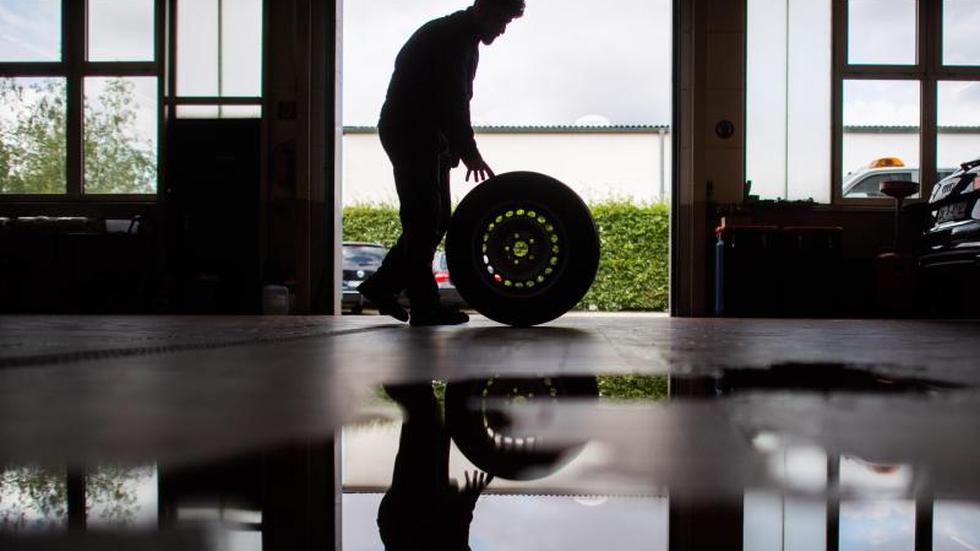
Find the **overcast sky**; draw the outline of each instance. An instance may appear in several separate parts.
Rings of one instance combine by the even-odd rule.
[[[471,111],[474,124],[489,125],[572,124],[584,116],[597,115],[617,124],[669,124],[671,111],[671,0],[617,0],[612,3],[589,0],[529,0],[524,17],[514,21],[492,46],[482,46]],[[467,7],[469,2],[457,0],[433,0],[410,2],[403,0],[350,0],[344,3],[344,123],[350,125],[376,125],[397,53],[411,34],[426,21]]]
[[[478,125],[566,125],[581,122],[623,124],[671,124],[671,0],[619,0],[603,3],[592,0],[529,0],[525,16],[511,24],[506,34],[490,47],[483,46],[472,106],[473,122]],[[830,98],[830,0],[749,0],[748,133],[750,175],[759,180],[785,181],[774,144],[788,141],[806,158],[829,158]],[[396,56],[406,39],[424,22],[466,7],[469,0],[347,0],[344,6],[344,124],[372,126],[376,123]],[[852,61],[901,64],[914,60],[915,0],[850,0]],[[60,0],[0,0],[0,60],[55,60],[60,56]],[[181,94],[217,94],[216,0],[181,0],[178,77]],[[108,60],[116,52],[145,59],[151,54],[152,0],[91,0],[90,45],[92,56]],[[223,89],[227,95],[257,95],[260,87],[259,0],[222,0],[225,7],[225,55]],[[918,83],[862,81],[845,86],[844,124],[851,125],[917,125],[920,116]],[[980,11],[977,0],[944,0],[944,59],[949,63],[980,63]],[[939,84],[939,124],[980,126],[980,83],[952,82]],[[141,134],[155,135],[153,82],[140,82],[137,92],[148,114],[140,117]],[[823,187],[828,175],[812,172],[813,184]],[[771,177],[754,173],[757,166],[773,172]],[[97,96],[96,81],[90,81],[89,94]],[[789,55],[790,76],[785,73]]]
[[[589,0],[530,0],[524,17],[512,23],[505,34],[491,47],[482,46],[472,111],[475,124],[572,124],[584,117],[597,116],[616,124],[670,124],[671,107],[671,0],[618,0],[610,4]],[[467,0],[348,0],[344,6],[344,123],[350,125],[375,125],[397,52],[412,32],[427,21],[470,5]],[[852,0],[851,60],[884,63],[910,62],[914,57],[915,0]],[[0,0],[0,58],[5,61],[54,60],[60,56],[60,0]],[[152,53],[152,0],[91,0],[90,47],[92,58],[111,59],[119,51],[132,58],[148,58]],[[216,0],[182,0],[180,49],[196,62],[180,64],[183,94],[216,93],[216,44],[209,30],[216,28]],[[225,93],[243,95],[258,88],[259,36],[246,29],[258,29],[258,0],[224,0],[226,24]],[[917,124],[918,87],[868,84],[849,88],[845,115],[847,124]],[[945,60],[950,63],[980,63],[980,40],[975,39],[980,20],[978,0],[945,0]],[[940,85],[940,123],[980,125],[980,84],[950,84]],[[808,66],[806,60],[825,53],[806,49],[827,47],[804,36],[830,32],[818,26],[791,28],[791,48],[803,48],[790,56],[799,68]],[[751,0],[766,8],[753,10],[757,21],[749,28],[778,30],[784,26],[786,0]],[[772,88],[780,65],[779,44],[765,43],[773,58],[772,68],[753,68],[760,77],[750,80],[749,95]],[[812,88],[825,88],[829,75],[805,74]],[[789,0],[796,10],[830,3],[825,0]]]

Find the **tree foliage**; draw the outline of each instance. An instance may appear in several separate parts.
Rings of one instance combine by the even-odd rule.
[[[17,79],[0,77],[0,194],[62,194],[66,192],[67,124],[66,86],[64,79]],[[139,136],[137,129],[138,105],[133,82],[122,78],[108,79],[98,97],[86,98],[84,125],[85,192],[90,193],[154,193],[156,186],[156,152],[152,142]]]
[[[0,193],[27,194],[32,193],[43,194],[66,193],[66,95],[64,81],[60,79],[44,79],[25,85],[12,78],[0,78],[0,161]]]
[[[0,467],[0,532],[11,532],[29,528],[64,526],[67,521],[67,475],[65,469],[54,469],[31,465],[4,468]],[[105,464],[86,475],[86,507],[90,517],[121,524],[131,522],[136,514],[138,486],[153,474],[152,468],[144,467],[133,469]]]
[[[137,105],[132,81],[121,79],[111,79],[106,82],[105,88],[93,105],[99,108],[86,109],[85,124],[85,188],[87,193],[117,194],[122,193],[155,193],[156,177],[155,151],[152,143],[140,137],[136,131]]]

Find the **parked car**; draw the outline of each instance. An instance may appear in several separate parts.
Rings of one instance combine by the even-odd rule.
[[[433,271],[435,280],[439,288],[440,299],[442,304],[459,307],[466,307],[465,301],[461,297],[452,282],[448,269],[448,265],[445,252],[441,251],[437,251],[433,260]]]
[[[355,314],[361,313],[365,307],[371,306],[357,290],[357,286],[378,269],[388,251],[384,246],[375,243],[345,242],[342,244],[343,262],[342,292],[343,290],[342,309]],[[466,305],[453,284],[449,275],[446,257],[444,251],[437,251],[434,257],[432,266],[434,279],[439,289],[440,299],[443,304],[461,307]],[[404,295],[399,299],[405,306],[409,305]]]
[[[935,185],[928,203],[929,212],[919,252],[916,260],[928,310],[934,314],[947,315],[967,315],[974,316],[980,314],[980,291],[976,284],[980,269],[980,186],[980,159],[961,164],[961,168]]]
[[[373,274],[380,266],[388,250],[382,245],[374,243],[344,242],[342,246],[342,290],[343,294],[342,303],[342,308],[353,313],[360,313],[366,304],[366,300],[357,290],[358,285]]]
[[[880,183],[887,180],[899,180],[920,182],[919,169],[906,166],[900,159],[893,157],[888,157],[875,160],[867,166],[848,174],[845,178],[843,184],[843,197],[848,198],[888,198],[878,190]],[[946,178],[955,171],[951,168],[942,168],[937,171],[940,179]]]

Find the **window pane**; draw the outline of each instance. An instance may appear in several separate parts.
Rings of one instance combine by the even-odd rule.
[[[64,79],[52,78],[0,78],[0,194],[66,194],[66,87]]]
[[[980,506],[975,503],[957,501],[937,500],[934,505],[934,516],[933,549],[938,551],[951,550],[966,550],[980,548]]]
[[[914,525],[915,517],[914,502],[910,500],[868,500],[866,501],[843,501],[840,507],[840,551],[911,551],[915,548],[914,537]]]
[[[178,0],[177,29],[177,95],[182,96],[216,96],[218,89],[218,0]]]
[[[257,0],[181,0],[178,5],[178,96],[261,96],[261,69],[262,19],[261,2]]]
[[[103,531],[108,530],[117,530],[150,529],[158,523],[158,477],[156,468],[152,465],[130,468],[117,465],[102,465],[89,470],[86,477],[86,502],[87,528]]]
[[[847,0],[849,21],[848,36],[848,62],[852,64],[880,64],[889,65],[896,64],[915,65],[917,60],[916,49],[917,0]]]
[[[938,120],[939,130],[937,144],[937,167],[941,173],[948,173],[962,163],[980,157],[980,82],[970,81],[942,81],[938,83]]]
[[[943,9],[943,63],[949,65],[980,65],[980,43],[977,39],[977,29],[980,24],[980,9],[976,0],[944,0]]]
[[[256,97],[261,95],[262,43],[262,12],[260,0],[222,0],[221,18],[222,22],[222,50],[221,96],[252,96]]]
[[[746,174],[752,185],[752,194],[765,198],[812,199],[819,202],[830,202],[831,107],[831,0],[748,0],[747,75]],[[800,166],[808,166],[806,171],[792,169]]]
[[[0,0],[0,62],[44,62],[61,61],[61,0]]]
[[[908,465],[884,464],[871,462],[857,457],[842,456],[840,462],[840,491],[846,495],[859,495],[865,498],[861,500],[842,500],[840,511],[840,551],[887,550],[891,551],[914,550],[914,502],[903,498],[911,492],[914,478],[913,469]]]
[[[98,77],[85,79],[85,192],[90,194],[101,193],[156,194],[157,165],[157,79],[152,77]]]
[[[0,471],[0,532],[7,536],[30,532],[37,533],[49,533],[67,529],[67,518],[66,475],[64,470],[31,465],[5,466]]]
[[[861,197],[856,188],[867,178],[887,173],[898,179],[909,179],[919,181],[918,173],[919,157],[920,86],[918,81],[878,80],[848,80],[843,83],[843,189],[844,198]]]
[[[258,105],[225,105],[221,106],[215,105],[181,105],[177,107],[177,118],[228,119],[261,118],[262,111],[262,107]]]
[[[88,13],[88,59],[92,61],[152,61],[154,57],[154,0],[89,0]]]

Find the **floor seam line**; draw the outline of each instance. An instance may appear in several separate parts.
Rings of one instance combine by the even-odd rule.
[[[321,337],[343,336],[399,327],[399,325],[388,324],[377,326],[337,330],[319,333],[278,337],[241,339],[231,341],[191,343],[183,344],[80,351],[17,357],[0,359],[0,370],[69,364],[121,358],[151,356],[183,352],[213,350],[250,345],[258,345],[277,344]]]

